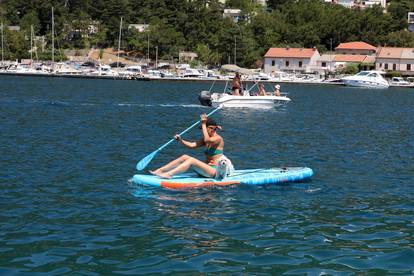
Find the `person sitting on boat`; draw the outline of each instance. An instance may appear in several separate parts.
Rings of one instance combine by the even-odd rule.
[[[264,84],[259,84],[259,87],[258,96],[266,96],[266,93]]]
[[[197,141],[191,141],[185,140],[179,135],[175,135],[175,139],[187,147],[193,149],[204,146],[206,149],[204,152],[207,160],[204,162],[188,155],[183,155],[180,157],[161,167],[154,171],[149,171],[153,174],[163,178],[170,178],[176,174],[186,172],[191,168],[203,177],[215,177],[216,175],[217,161],[223,156],[224,142],[223,138],[216,132],[222,128],[212,119],[207,117],[206,114],[201,114],[201,127],[203,138]]]
[[[275,96],[281,96],[280,87],[280,85],[279,84],[275,85],[274,97]]]
[[[241,82],[241,77],[239,73],[237,71],[234,78],[233,77],[232,86],[232,95],[236,96],[240,96]]]

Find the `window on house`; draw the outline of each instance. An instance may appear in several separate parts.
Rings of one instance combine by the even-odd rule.
[[[322,62],[321,66],[323,67],[327,67],[326,64],[326,62]]]
[[[275,66],[275,60],[272,60],[271,64],[273,65],[271,66]]]
[[[407,64],[407,71],[411,71],[411,64]]]
[[[388,63],[384,64],[384,69],[387,70],[388,70],[388,64],[386,64]]]
[[[299,62],[298,66],[301,67],[302,67],[302,61],[299,61]]]
[[[379,63],[379,68],[383,67],[382,66],[382,63]]]
[[[289,61],[286,61],[285,64],[286,67],[289,67]]]
[[[396,64],[393,64],[393,70],[396,70]]]

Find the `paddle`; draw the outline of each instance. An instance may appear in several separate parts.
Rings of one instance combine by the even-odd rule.
[[[137,170],[143,170],[152,160],[157,154],[159,152],[173,142],[175,139],[173,138],[165,144],[159,148],[142,159],[138,162],[136,166]],[[200,123],[200,120],[199,120],[178,135],[180,135],[180,136],[184,134],[196,126]],[[221,108],[221,106],[219,106],[208,114],[207,113],[207,117],[211,116],[213,114]]]

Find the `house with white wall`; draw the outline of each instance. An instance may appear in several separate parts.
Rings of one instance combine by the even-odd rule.
[[[319,51],[315,48],[270,48],[267,52],[264,57],[264,73],[270,73],[280,71],[307,73],[311,73],[315,71],[317,59],[318,61],[320,57]]]
[[[375,61],[375,56],[369,55],[363,55],[343,54],[339,54],[329,53],[327,54],[323,54],[317,62],[317,68],[320,73],[325,72],[323,73],[330,72],[334,72],[341,69],[346,67],[350,64],[357,64],[361,65],[364,70],[368,70],[373,69]]]
[[[380,47],[377,52],[376,63],[376,69],[383,71],[393,71],[398,72],[404,75],[414,75],[414,48],[408,48],[386,47]]]

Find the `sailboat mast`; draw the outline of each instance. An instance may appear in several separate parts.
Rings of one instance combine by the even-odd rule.
[[[237,44],[236,39],[236,35],[234,38],[234,63],[236,66],[236,51],[237,47],[236,42]]]
[[[30,50],[31,64],[32,66],[33,60],[33,25],[31,25],[31,30],[30,45]]]
[[[119,58],[120,52],[121,37],[122,31],[122,22],[123,18],[121,16],[120,24],[119,33],[118,46],[118,50],[117,65],[117,69],[119,66],[119,62],[120,62],[119,60],[120,56]]]
[[[147,63],[151,62],[150,61],[150,59],[149,52],[150,46],[149,41],[150,43],[149,38],[149,33],[148,31],[147,38]]]
[[[3,28],[4,30],[4,25],[2,21],[1,26],[1,49],[2,59],[2,63],[4,63],[4,33]]]
[[[52,63],[54,63],[54,9],[52,6]]]

